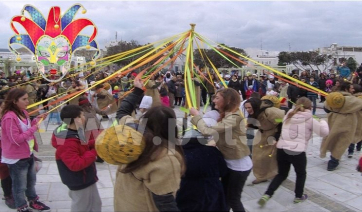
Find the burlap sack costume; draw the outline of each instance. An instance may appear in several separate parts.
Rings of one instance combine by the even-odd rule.
[[[356,144],[357,143],[361,141],[362,141],[362,110],[357,112],[356,111],[357,120],[356,133],[354,139],[352,143]],[[357,93],[355,94],[354,95],[354,96],[362,99],[362,93]]]
[[[275,140],[274,136],[277,131],[277,126],[281,122],[277,120],[283,120],[285,113],[285,111],[275,107],[270,107],[262,101],[261,109],[269,107],[259,114],[257,118],[260,124],[259,129],[256,133],[253,142],[252,156],[253,166],[253,173],[257,181],[261,182],[272,178],[278,173],[278,169],[276,157],[276,153]]]
[[[36,96],[37,90],[36,90],[34,85],[28,84],[24,88],[28,95],[29,105],[31,105],[35,103],[36,101]],[[27,110],[30,115],[31,116],[35,116],[39,115],[39,112],[31,112],[38,109],[38,107],[34,106],[36,107],[33,107]]]
[[[103,87],[97,95],[97,101],[98,109],[103,110],[104,110],[108,107],[107,106],[111,105],[109,109],[108,110],[108,114],[110,114],[116,112],[118,107],[117,108],[116,100],[112,97],[114,96],[107,91]]]
[[[153,101],[152,106],[152,107],[156,106],[160,106],[162,105],[160,95],[158,89],[158,87],[161,83],[154,80],[149,80],[145,86],[146,89],[145,94],[147,96],[151,96]]]
[[[342,155],[344,154],[346,150],[352,142],[355,142],[355,138],[357,127],[358,119],[357,112],[362,111],[362,99],[353,96],[349,93],[343,92],[333,92],[326,97],[325,108],[331,111],[328,115],[328,123],[330,131],[329,135],[323,139],[320,150],[320,157],[322,158],[326,157],[328,150],[335,159],[340,160]]]

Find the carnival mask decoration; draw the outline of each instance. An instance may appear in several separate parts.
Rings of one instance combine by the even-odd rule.
[[[94,49],[97,51],[93,56],[92,64],[94,65],[96,60],[100,55],[100,51],[97,42],[94,40],[97,34],[97,27],[88,19],[73,19],[80,8],[83,8],[82,14],[87,13],[83,6],[79,4],[75,4],[62,15],[60,7],[55,6],[51,7],[47,19],[34,7],[30,5],[25,5],[20,16],[13,17],[11,21],[11,28],[16,34],[10,38],[9,44],[9,48],[13,53],[17,55],[16,60],[20,62],[21,58],[20,55],[12,45],[21,45],[31,51],[35,56],[38,69],[44,79],[50,82],[59,82],[66,75],[70,68],[71,60],[74,53],[77,49]],[[80,35],[80,32],[87,27],[93,27],[93,32],[90,36],[84,35]],[[21,35],[13,23],[18,23],[24,28],[27,33]],[[25,16],[25,11],[29,13],[30,17]],[[54,79],[54,75],[59,78]]]

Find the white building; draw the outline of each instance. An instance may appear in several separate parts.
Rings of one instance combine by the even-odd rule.
[[[338,46],[337,43],[334,43],[330,45],[332,46],[326,47],[318,48],[319,53],[324,54],[329,54],[333,56],[333,58],[335,58],[338,60],[335,62],[339,63],[339,59],[341,58],[345,58],[347,59],[351,57],[355,60],[356,60],[358,64],[361,64],[362,62],[362,47],[352,46]]]
[[[278,56],[280,52],[278,51],[270,51],[252,48],[246,48],[245,51],[249,57],[250,58],[258,62],[259,63],[269,66],[274,67],[278,65]],[[253,62],[249,61],[249,65],[255,65]]]

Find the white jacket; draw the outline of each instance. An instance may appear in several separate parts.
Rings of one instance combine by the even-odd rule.
[[[322,137],[329,135],[329,130],[328,123],[323,120],[318,121],[314,119],[310,110],[305,110],[304,112],[298,111],[292,118],[288,119],[288,114],[294,110],[290,110],[284,118],[283,123],[281,135],[279,140],[277,144],[277,148],[289,150],[295,152],[305,152],[308,146],[308,142],[312,136],[313,132]]]

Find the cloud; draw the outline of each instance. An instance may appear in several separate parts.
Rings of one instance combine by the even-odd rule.
[[[336,43],[340,45],[347,45],[360,46],[362,35],[360,28],[359,14],[362,2],[342,2],[334,1],[324,2],[308,1],[304,2],[284,1],[269,1],[265,2],[237,1],[227,2],[219,1],[88,1],[81,2],[87,10],[86,14],[77,14],[76,18],[89,18],[97,25],[99,32],[96,39],[102,46],[115,39],[116,31],[118,40],[135,40],[142,44],[154,42],[180,33],[190,29],[190,23],[196,23],[196,31],[202,35],[214,41],[241,48],[261,48],[271,50],[288,50],[290,44],[292,50],[297,51],[314,49]],[[0,14],[0,38],[0,47],[7,47],[8,40],[13,34],[9,26],[10,18],[19,14],[25,4],[30,4],[37,7],[46,17],[51,6],[60,6],[64,12],[76,2],[66,1],[35,1],[31,2],[11,1],[0,1],[0,6],[4,12]]]

